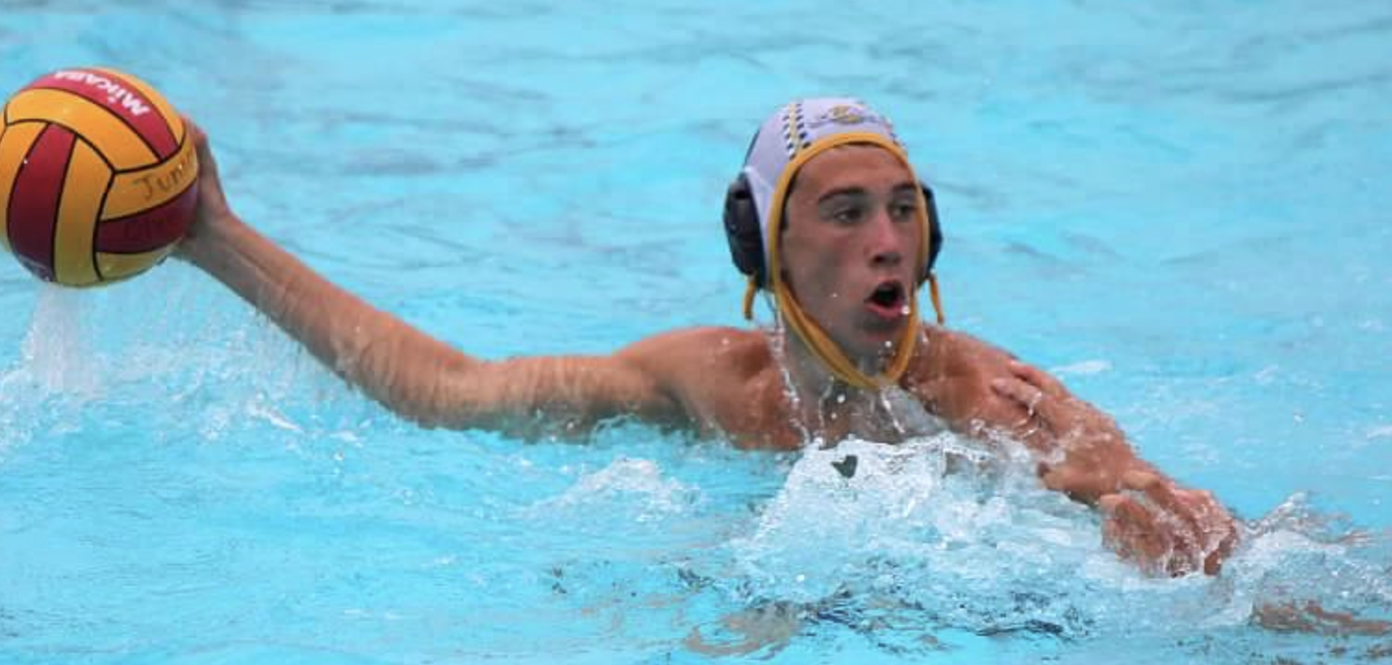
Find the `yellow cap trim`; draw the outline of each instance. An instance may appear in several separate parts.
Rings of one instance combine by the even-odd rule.
[[[935,274],[929,274],[928,279],[930,290],[931,299],[935,310],[937,322],[940,326],[945,324],[945,319],[941,302],[939,287]]]
[[[917,279],[909,287],[909,321],[895,349],[895,356],[883,373],[871,376],[861,371],[820,327],[806,315],[781,277],[780,239],[785,200],[793,177],[805,163],[830,148],[848,144],[869,144],[884,148],[896,157],[912,176],[913,170],[903,149],[888,137],[870,132],[848,132],[827,137],[799,152],[784,169],[779,178],[769,205],[766,244],[768,251],[768,282],[777,307],[794,331],[833,374],[848,384],[862,389],[878,389],[896,384],[908,368],[919,334],[918,328]],[[921,271],[927,260],[930,240],[926,201],[919,192],[919,221],[924,240],[919,247],[916,265]],[[937,311],[941,322],[941,308]],[[746,294],[746,303],[752,299]]]
[[[742,308],[745,320],[749,320],[753,318],[753,305],[758,289],[758,285],[756,277],[752,275],[748,277],[746,289],[743,299]]]

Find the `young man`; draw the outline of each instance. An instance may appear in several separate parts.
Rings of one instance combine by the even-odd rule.
[[[1057,380],[974,338],[920,321],[915,289],[928,280],[942,324],[931,267],[940,242],[930,189],[921,185],[886,119],[854,99],[811,99],[789,104],[763,123],[726,203],[726,229],[736,263],[750,279],[746,315],[757,288],[769,292],[782,324],[771,331],[708,327],[675,331],[643,340],[607,356],[533,357],[486,362],[456,350],[331,284],[241,221],[228,207],[205,135],[194,129],[202,169],[197,218],[178,252],[253,304],[340,376],[396,413],[427,426],[494,429],[525,436],[543,433],[582,434],[600,420],[625,415],[730,440],[739,447],[793,450],[816,440],[829,446],[849,436],[893,443],[923,433],[903,423],[939,424],[973,437],[1003,434],[1023,441],[1038,457],[1043,484],[1102,510],[1105,540],[1121,555],[1156,573],[1216,572],[1237,538],[1231,515],[1207,492],[1183,489],[1137,457],[1112,419],[1070,394]],[[906,419],[901,411],[909,407],[933,417]]]

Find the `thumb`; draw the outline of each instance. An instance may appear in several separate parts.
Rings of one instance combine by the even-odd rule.
[[[1046,488],[1064,493],[1074,499],[1090,505],[1095,504],[1098,498],[1105,493],[1099,482],[1089,474],[1081,473],[1068,466],[1052,466],[1046,463],[1040,463],[1037,472]]]

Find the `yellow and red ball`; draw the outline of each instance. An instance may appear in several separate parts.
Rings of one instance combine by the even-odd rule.
[[[56,71],[41,77],[16,93],[4,107],[0,138],[0,240],[28,270],[44,280],[77,287],[101,285],[135,276],[163,260],[187,231],[196,209],[198,157],[184,120],[156,90],[133,76],[108,69],[81,68]]]

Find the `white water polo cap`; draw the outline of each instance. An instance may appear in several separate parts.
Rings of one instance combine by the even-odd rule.
[[[849,143],[871,143],[886,148],[908,166],[906,152],[894,132],[890,121],[855,98],[815,98],[791,102],[765,120],[750,147],[742,172],[747,180],[757,211],[763,238],[767,241],[772,212],[782,213],[772,207],[776,193],[786,195],[786,187],[801,166],[812,157],[831,147]],[[770,243],[765,242],[765,261]],[[781,183],[785,191],[777,192]]]
[[[918,180],[889,119],[855,98],[814,98],[790,102],[764,121],[750,146],[740,176],[732,186],[726,201],[725,224],[734,262],[750,279],[744,302],[745,318],[751,317],[753,297],[759,287],[767,288],[774,298],[775,307],[806,344],[840,379],[859,387],[880,387],[896,382],[906,369],[918,335],[917,324],[907,326],[892,360],[879,376],[866,375],[851,361],[814,321],[805,315],[782,279],[779,246],[785,204],[793,179],[801,167],[823,151],[846,144],[874,145],[888,151]],[[933,301],[941,324],[941,309],[931,267],[941,239],[931,190],[924,185],[918,212],[923,240],[915,263],[933,288]],[[918,322],[917,293],[910,293],[911,322]]]

